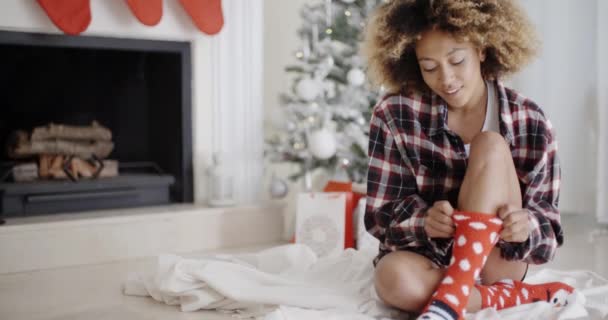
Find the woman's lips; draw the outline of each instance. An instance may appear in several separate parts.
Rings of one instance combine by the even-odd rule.
[[[448,91],[444,91],[446,95],[453,95],[459,92],[462,87],[459,87],[459,88],[452,90]]]

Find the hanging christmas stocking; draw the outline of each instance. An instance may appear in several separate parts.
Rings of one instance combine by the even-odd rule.
[[[190,16],[197,28],[208,35],[212,35],[216,34],[221,30],[224,23],[221,0],[179,0],[179,1]]]
[[[39,4],[45,11],[53,23],[60,29],[67,34],[73,35],[77,35],[86,30],[91,21],[90,0],[37,0]]]
[[[137,19],[143,24],[149,26],[153,26],[159,23],[161,19],[163,11],[163,5],[162,0],[127,0],[127,4]]]

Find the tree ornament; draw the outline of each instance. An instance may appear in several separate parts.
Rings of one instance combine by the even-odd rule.
[[[288,193],[288,186],[286,182],[287,181],[281,180],[283,179],[278,178],[273,174],[271,179],[269,191],[271,196],[273,199],[277,199],[284,198]]]
[[[365,75],[363,71],[361,69],[357,68],[353,68],[348,71],[347,75],[347,79],[349,83],[353,86],[360,86],[364,84],[365,82]]]
[[[308,141],[308,146],[310,151],[312,155],[318,159],[323,160],[331,158],[336,152],[337,148],[336,138],[332,132],[327,129],[323,128],[314,132],[310,134]]]
[[[308,102],[315,100],[321,92],[321,87],[317,82],[312,79],[308,78],[304,78],[297,83],[295,90],[298,97]]]

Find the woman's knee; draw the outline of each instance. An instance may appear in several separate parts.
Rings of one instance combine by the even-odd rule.
[[[481,273],[481,280],[483,285],[491,285],[498,281],[507,279],[516,280],[522,280],[526,273],[527,269],[527,265],[525,262],[517,261],[509,261],[502,258],[500,247],[495,247],[491,252]]]
[[[427,259],[421,256],[411,252],[398,251],[389,254],[380,260],[376,268],[374,281],[377,294],[386,304],[393,306],[406,311],[420,311],[428,301],[431,293],[435,286],[441,278],[441,271],[437,269],[432,269],[432,263]]]
[[[470,150],[470,157],[471,161],[478,160],[490,160],[505,159],[505,157],[511,157],[509,146],[503,136],[498,133],[489,131],[478,133],[472,140]]]

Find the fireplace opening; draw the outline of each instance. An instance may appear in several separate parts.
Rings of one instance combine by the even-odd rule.
[[[21,216],[112,208],[193,202],[191,99],[191,67],[190,44],[185,42],[56,35],[15,32],[0,32],[0,101],[2,113],[0,120],[0,142],[3,149],[0,155],[0,187],[1,215],[6,216]],[[46,127],[52,124],[78,127],[89,126],[95,122],[111,131],[112,152],[105,159],[116,165],[116,176],[52,179],[40,177],[31,181],[14,181],[15,167],[24,164],[37,165],[40,171],[41,154],[17,159],[10,154],[8,145],[18,131],[31,133],[35,128]]]

